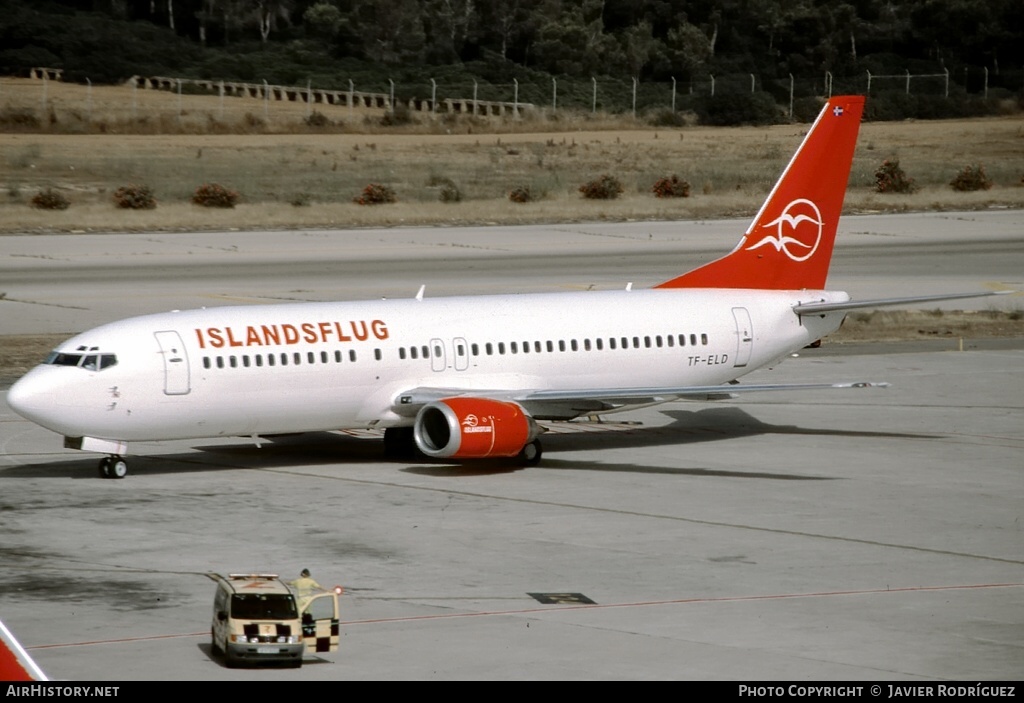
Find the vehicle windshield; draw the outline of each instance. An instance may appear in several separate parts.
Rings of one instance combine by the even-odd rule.
[[[294,619],[298,617],[295,601],[291,594],[263,594],[247,593],[245,594],[233,594],[231,601],[231,617],[238,619],[251,620],[277,620]]]

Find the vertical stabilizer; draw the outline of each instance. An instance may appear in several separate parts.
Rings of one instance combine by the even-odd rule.
[[[791,290],[824,288],[850,171],[865,100],[864,96],[838,96],[829,99],[737,247],[726,256],[656,286],[656,288],[733,288]]]

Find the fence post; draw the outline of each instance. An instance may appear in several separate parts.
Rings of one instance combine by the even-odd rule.
[[[263,79],[264,91],[264,113],[265,121],[269,122],[269,85],[266,79]]]
[[[436,115],[436,83],[435,79],[431,78],[432,91],[431,104],[431,113]]]
[[[789,117],[791,121],[793,117],[794,93],[794,77],[792,73],[789,73],[790,79],[789,104]]]
[[[592,77],[593,90],[592,107],[592,114],[596,114],[597,90],[597,84],[596,77]]]
[[[755,76],[752,72],[750,75],[751,81],[751,94],[755,93]]]
[[[514,78],[514,109],[513,114],[515,118],[519,118],[519,113],[518,90],[519,86],[518,84],[518,80]]]
[[[674,76],[671,78],[672,82],[672,90],[671,109],[674,114],[676,110],[676,80]]]
[[[180,126],[181,123],[182,113],[182,81],[179,77],[177,80],[177,111],[178,109],[177,120]]]
[[[908,68],[907,68],[906,73],[906,85],[905,92],[908,96],[910,93],[910,81],[911,75]]]
[[[632,76],[632,116],[635,121],[636,117],[636,108],[637,86],[637,78]]]
[[[870,70],[866,70],[867,76],[867,85],[866,94],[870,96],[871,84],[871,80],[872,78]]]
[[[308,119],[311,115],[312,94],[311,91],[311,79],[307,79],[307,97],[306,95],[307,103],[306,116]]]
[[[137,96],[138,78],[132,78],[132,118],[134,122],[137,118]]]
[[[830,71],[826,71],[825,76],[825,80],[827,93],[827,97],[830,98],[832,97],[832,85],[833,79],[832,75]]]
[[[473,114],[475,117],[478,113],[478,83],[475,78],[473,81]]]
[[[87,118],[91,123],[92,117],[92,86],[90,78],[86,78],[87,82]]]
[[[391,79],[389,79],[390,93],[389,100],[390,98],[390,110],[392,115],[396,114],[395,113],[395,109],[394,86],[394,81]]]
[[[557,79],[554,77],[552,77],[552,111],[554,114],[557,110]]]
[[[710,76],[711,86],[711,97],[714,97],[715,93],[715,79],[713,75]]]
[[[348,79],[349,88],[348,95],[348,105],[350,109],[350,119],[353,115],[354,111],[354,83],[352,79]]]
[[[988,71],[987,67],[984,67],[984,90],[983,95],[984,99],[987,99],[988,87]],[[947,85],[946,94],[948,98],[948,69],[947,71]]]

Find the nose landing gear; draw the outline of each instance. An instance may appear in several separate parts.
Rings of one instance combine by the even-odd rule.
[[[128,468],[127,463],[123,457],[115,455],[111,455],[100,460],[98,468],[99,474],[102,478],[111,478],[120,479],[125,477],[128,472]]]

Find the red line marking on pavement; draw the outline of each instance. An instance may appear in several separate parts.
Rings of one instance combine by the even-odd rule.
[[[773,600],[830,597],[960,590],[971,590],[1024,587],[1024,583],[998,583],[962,585],[906,587],[782,594],[691,598],[600,604],[583,604],[463,613],[452,613],[345,621],[340,621],[339,625],[344,626],[466,618],[572,611],[708,603],[741,602]],[[208,636],[209,631],[88,641],[82,642],[26,646],[25,650],[38,650],[69,647],[74,647]]]

